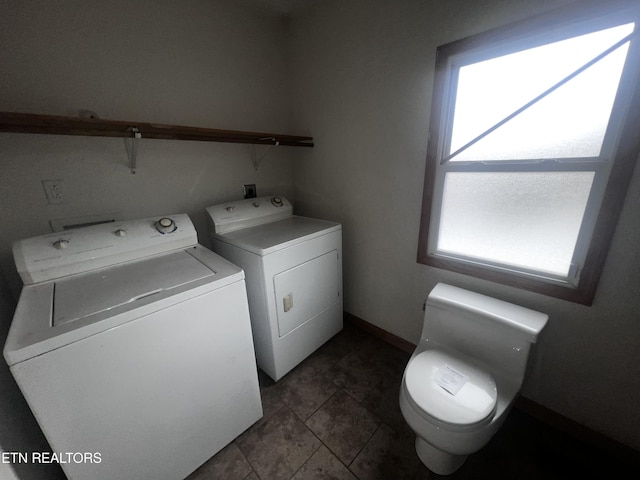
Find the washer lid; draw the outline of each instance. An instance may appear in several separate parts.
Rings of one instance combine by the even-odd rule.
[[[73,276],[66,277],[58,282],[50,281],[25,286],[22,291],[4,347],[4,357],[10,366],[138,319],[210,292],[244,280],[244,272],[240,268],[204,247],[198,245],[188,249]],[[182,318],[176,315],[175,322],[181,322]]]
[[[489,421],[496,407],[497,393],[496,383],[490,375],[467,361],[443,351],[432,349],[421,353],[412,359],[407,366],[405,378],[405,383],[408,393],[415,404],[427,414],[439,421],[459,426],[475,424],[485,421]]]
[[[77,321],[95,314],[165,292],[169,292],[177,288],[215,275],[214,271],[183,250],[174,253],[136,262],[128,263],[105,269],[80,275],[62,278],[55,283],[53,299],[53,317],[52,322],[54,327],[70,322]]]

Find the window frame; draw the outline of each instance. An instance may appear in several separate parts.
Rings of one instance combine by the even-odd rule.
[[[446,147],[448,122],[452,107],[451,97],[455,91],[455,79],[451,80],[452,63],[461,58],[474,58],[471,63],[557,41],[622,23],[636,22],[635,34],[640,30],[640,9],[636,1],[620,0],[612,2],[586,1],[437,47],[437,52],[421,216],[417,261],[423,264],[481,278],[586,305],[592,304],[634,168],[640,152],[640,140],[636,126],[640,124],[640,89],[636,86],[640,79],[640,39],[637,35],[631,39],[623,71],[600,156],[596,158],[521,161],[469,162],[456,166],[455,162],[447,161],[444,167],[439,165]],[[430,224],[432,216],[438,220],[445,172],[457,170],[469,171],[566,171],[571,169],[594,171],[599,168],[592,188],[575,251],[582,251],[581,266],[574,282],[568,282],[549,276],[502,267],[430,252],[429,243],[438,232]]]

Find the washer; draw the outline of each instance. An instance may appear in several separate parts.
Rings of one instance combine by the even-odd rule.
[[[343,325],[341,227],[339,223],[293,215],[291,205],[284,197],[261,197],[223,204],[207,208],[214,251],[243,268],[245,272],[256,354],[258,366],[273,379],[277,381],[329,339],[341,330]]]
[[[195,228],[186,213],[168,217],[109,223],[17,241],[12,252],[24,285],[3,353],[14,377],[69,480],[104,479],[183,479],[262,416],[243,270],[198,244]]]

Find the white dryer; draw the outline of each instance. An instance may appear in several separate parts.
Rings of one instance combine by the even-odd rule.
[[[254,341],[258,366],[272,378],[277,381],[343,328],[342,276],[342,229],[339,223],[293,215],[291,204],[283,197],[263,197],[236,201],[207,208],[214,251],[243,268],[245,272]]]
[[[116,222],[21,240],[14,245],[14,258],[24,285],[4,349],[6,362],[69,480],[183,479],[262,416],[243,270],[198,244],[195,230],[186,213],[163,218]]]

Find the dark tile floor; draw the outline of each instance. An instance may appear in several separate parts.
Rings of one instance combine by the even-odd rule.
[[[260,371],[261,390],[264,413],[263,418],[192,474],[187,480],[220,479],[224,480],[333,479],[385,480],[450,478],[463,480],[488,478],[493,480],[512,479],[535,480],[539,479],[640,478],[640,472],[594,449],[556,431],[516,409],[511,412],[502,428],[485,448],[470,457],[460,470],[450,477],[438,477],[421,464],[414,451],[414,436],[405,423],[399,410],[398,395],[402,375],[409,355],[346,323],[345,329],[276,384]]]

